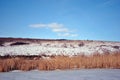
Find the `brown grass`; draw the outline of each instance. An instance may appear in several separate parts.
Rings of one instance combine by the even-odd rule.
[[[65,56],[55,56],[48,59],[38,58],[34,57],[36,58],[31,58],[19,57],[15,57],[13,58],[14,57],[8,58],[10,57],[3,59],[5,58],[0,58],[0,72],[7,72],[13,70],[22,70],[27,71],[35,69],[44,70],[48,70],[65,69],[79,69],[83,68],[87,69],[94,68],[115,68],[120,69],[120,53],[118,52],[111,54],[108,53],[104,54],[97,54],[97,53],[93,55],[85,56],[87,55],[80,55],[71,57]]]

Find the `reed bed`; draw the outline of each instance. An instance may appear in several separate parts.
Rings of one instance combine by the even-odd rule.
[[[101,68],[105,68],[120,69],[120,52],[116,52],[114,53],[106,53],[102,54],[96,53],[92,55],[82,55],[72,56],[72,57],[61,55],[63,56],[58,55],[60,56],[52,56],[48,57],[48,56],[44,58],[35,56],[29,58],[29,57],[26,58],[25,56],[23,57],[16,56],[12,57],[13,56],[9,57],[4,57],[6,58],[2,57],[2,59],[0,56],[0,72],[7,72],[13,70],[20,70],[27,71],[35,69],[42,70],[54,70],[58,69],[62,70],[67,69],[86,69]]]

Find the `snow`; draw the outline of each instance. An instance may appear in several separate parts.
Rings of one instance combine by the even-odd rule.
[[[82,69],[80,70],[63,70],[47,71],[42,71],[34,70],[25,72],[23,71],[16,71],[8,72],[0,73],[0,80],[120,80],[120,69]]]
[[[83,53],[87,55],[97,52],[102,53],[107,52],[111,52],[120,51],[120,46],[120,42],[104,42],[96,41],[88,42],[84,42],[84,45],[83,46],[79,46],[80,42],[76,42],[72,41],[74,42],[47,42],[35,43],[31,43],[28,45],[23,45],[11,46],[9,45],[13,42],[8,42],[3,45],[5,46],[0,46],[0,55],[3,56],[8,54],[13,55],[40,55],[42,54],[51,55],[53,54],[58,55],[62,54],[67,55],[74,55],[81,54]],[[118,46],[119,48],[119,49],[114,48],[113,46]]]

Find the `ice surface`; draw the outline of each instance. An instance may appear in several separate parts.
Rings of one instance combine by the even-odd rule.
[[[63,70],[48,71],[42,71],[34,70],[25,72],[23,71],[18,71],[6,72],[0,73],[0,80],[120,80],[120,69],[82,69],[80,70],[65,70],[61,71]]]

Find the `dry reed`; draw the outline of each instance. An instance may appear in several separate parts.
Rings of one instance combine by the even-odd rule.
[[[65,69],[79,69],[83,68],[87,69],[94,68],[115,68],[120,69],[120,52],[115,52],[117,53],[105,54],[107,53],[103,54],[97,54],[97,53],[93,55],[85,56],[87,55],[81,55],[69,57],[70,56],[57,56],[51,57],[47,59],[40,58],[36,58],[36,57],[31,59],[31,58],[14,57],[13,59],[13,57],[9,58],[5,58],[4,60],[4,58],[0,59],[0,72],[7,72],[13,70],[22,70],[27,71],[35,69],[44,70],[48,70]]]

